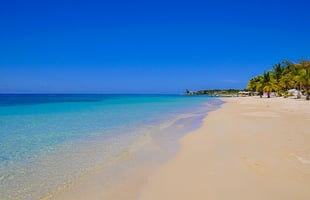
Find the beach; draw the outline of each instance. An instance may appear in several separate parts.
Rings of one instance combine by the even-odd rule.
[[[289,200],[294,199],[305,200],[310,199],[310,132],[309,128],[310,118],[310,109],[309,102],[302,100],[278,98],[269,98],[244,97],[240,98],[225,98],[226,103],[219,109],[210,113],[204,118],[203,125],[198,129],[186,135],[180,140],[181,148],[177,155],[163,165],[159,169],[152,172],[138,194],[138,199],[144,200],[171,199],[186,199],[235,200],[274,199]]]
[[[226,98],[216,98],[193,96],[111,96],[67,96],[56,96],[52,101],[49,96],[42,96],[39,104],[37,95],[32,104],[21,104],[2,106],[1,119],[6,125],[0,128],[3,135],[1,157],[0,177],[1,185],[0,199],[31,199],[58,200],[111,199],[115,200],[134,199],[144,200],[161,199],[208,199],[212,200],[267,199],[294,199],[305,200],[310,198],[310,133],[309,129],[310,115],[309,101],[293,99],[248,97]],[[24,139],[23,145],[15,145],[11,142],[23,138],[34,139],[28,141]],[[22,133],[30,134],[34,137],[21,137]],[[72,126],[77,131],[71,139]],[[15,129],[15,124],[20,124],[20,129]],[[57,119],[66,120],[65,124]],[[57,125],[58,135],[54,132]],[[92,130],[98,129],[95,135]],[[54,143],[48,142],[52,139]]]
[[[207,96],[161,95],[122,95],[100,94],[34,94],[12,95],[0,95],[0,186],[0,199],[11,200],[42,199],[87,199],[92,195],[92,199],[135,199],[139,190],[149,174],[174,156],[179,151],[179,139],[188,133],[200,127],[202,120],[208,112],[217,109],[223,102],[217,98],[211,98]]]
[[[229,1],[85,1],[11,1],[1,1],[0,19],[0,200],[310,200],[310,39],[309,13],[310,1]]]

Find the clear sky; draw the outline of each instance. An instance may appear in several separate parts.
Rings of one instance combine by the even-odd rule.
[[[181,93],[186,89],[237,88],[244,89],[248,79],[272,67],[272,65],[284,59],[296,61],[301,58],[310,59],[310,0],[296,0],[288,1],[282,0],[242,1],[238,0],[230,1],[226,0],[200,1],[190,0],[186,1],[152,0],[139,1],[97,0],[71,1],[61,0],[45,1],[19,0],[0,0],[0,93],[35,93],[50,92],[73,93]]]

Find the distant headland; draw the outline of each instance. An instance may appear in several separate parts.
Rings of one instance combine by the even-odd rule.
[[[187,89],[185,92],[185,95],[201,95],[218,96],[238,96],[242,94],[246,94],[250,93],[246,91],[245,90],[233,89],[225,89],[227,90],[219,89],[201,90],[195,91],[191,91]]]

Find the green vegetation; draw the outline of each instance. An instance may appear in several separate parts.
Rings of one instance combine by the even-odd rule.
[[[250,80],[247,85],[247,90],[254,92],[258,92],[261,94],[266,91],[268,98],[270,98],[270,92],[276,92],[277,95],[287,97],[289,89],[294,89],[298,90],[297,98],[301,98],[302,91],[306,94],[306,99],[308,100],[310,99],[309,95],[310,85],[310,61],[302,61],[299,63],[293,63],[288,61],[284,61],[280,63],[275,65],[274,65],[272,69],[266,72],[261,75],[255,77]]]
[[[210,90],[206,90],[192,91],[186,90],[185,94],[190,95],[203,95],[220,96],[226,96],[237,95],[240,90],[234,89],[220,90],[222,89],[214,89]]]

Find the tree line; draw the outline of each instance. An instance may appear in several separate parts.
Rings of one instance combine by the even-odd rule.
[[[228,95],[239,94],[237,93],[241,90],[235,89],[225,89],[227,90],[219,89],[202,90],[194,91],[189,91],[188,88],[185,92],[185,94],[190,95]]]
[[[250,79],[247,85],[247,90],[261,93],[266,92],[269,99],[270,97],[270,93],[275,92],[279,96],[288,96],[288,90],[292,89],[296,89],[298,91],[297,98],[301,98],[302,91],[306,94],[306,99],[308,100],[310,99],[309,95],[310,85],[310,61],[300,61],[299,63],[295,63],[288,61],[282,61],[282,62],[274,65],[272,69],[266,71],[262,74]]]

